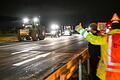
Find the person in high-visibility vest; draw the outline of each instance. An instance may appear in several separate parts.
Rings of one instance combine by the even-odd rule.
[[[88,45],[88,51],[90,55],[90,80],[100,80],[96,75],[97,70],[97,66],[100,59],[100,45],[94,45],[89,42]],[[92,33],[93,35],[100,36],[99,34],[101,32],[97,30],[97,24],[95,23],[91,23],[88,28],[88,31]]]
[[[82,28],[81,24],[76,26],[75,29],[78,32],[86,39],[86,41],[90,42],[91,44],[100,45],[101,47],[101,56],[97,70],[97,74],[96,75],[102,80],[120,80],[120,23],[112,23],[112,27],[111,31],[107,34],[102,36],[96,36],[91,33],[86,31],[86,30]]]

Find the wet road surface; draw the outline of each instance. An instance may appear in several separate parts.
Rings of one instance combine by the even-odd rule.
[[[87,45],[83,38],[77,35],[72,35],[74,36],[63,36],[59,38],[52,38],[48,37],[44,40],[40,41],[36,41],[32,42],[33,41],[18,42],[3,44],[5,43],[0,44],[0,80],[42,80],[47,76],[52,73],[57,69],[62,66],[66,63],[74,56],[76,51],[79,50],[83,51],[82,50],[88,46],[85,45]]]

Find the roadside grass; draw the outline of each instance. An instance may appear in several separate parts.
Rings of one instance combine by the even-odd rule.
[[[0,35],[0,42],[11,42],[18,41],[17,36],[13,34],[3,34],[5,35],[1,34]]]

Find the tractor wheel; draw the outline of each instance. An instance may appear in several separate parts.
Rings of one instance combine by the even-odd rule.
[[[45,38],[45,30],[41,30],[43,31],[39,33],[39,40],[44,40]]]
[[[35,30],[33,30],[31,34],[32,39],[33,41],[37,41],[38,39],[38,32]]]

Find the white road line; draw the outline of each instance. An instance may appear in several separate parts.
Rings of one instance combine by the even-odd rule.
[[[41,57],[45,57],[49,55],[50,54],[52,53],[50,52],[48,53],[42,54],[35,57],[21,62],[14,64],[12,65],[15,66],[19,66],[29,62],[37,59]]]
[[[39,47],[37,46],[35,47],[31,47],[27,49],[17,52],[11,53],[13,55],[25,52],[27,52],[34,49],[35,48]]]
[[[34,49],[38,47],[38,46],[34,47],[31,47],[27,49],[17,52],[10,53],[13,55],[18,54],[25,52],[27,52]],[[47,46],[54,45],[59,42],[55,42],[45,45],[40,45],[43,46]],[[70,40],[64,40],[66,41],[61,41],[61,43],[64,42],[68,42]],[[70,39],[73,40],[75,39]]]
[[[11,53],[12,55],[19,54],[25,52],[27,52],[36,48],[40,46],[36,46],[34,47],[29,47],[31,48],[27,47],[29,48],[21,51]],[[61,41],[58,43],[63,43],[64,42],[65,43],[69,41],[69,40],[73,40],[78,38],[74,38],[70,39],[69,38],[66,40]],[[49,43],[51,44],[41,45],[42,46],[49,46],[54,45],[59,42],[54,41],[56,42]],[[81,36],[80,38],[82,39]]]

